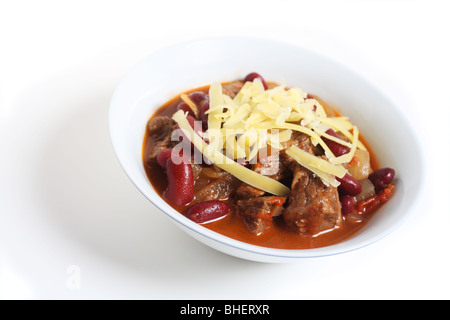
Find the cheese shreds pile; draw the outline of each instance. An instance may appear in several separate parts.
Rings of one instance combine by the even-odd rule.
[[[220,150],[211,147],[211,144],[208,145],[197,133],[195,133],[182,110],[179,110],[173,115],[173,119],[177,122],[186,137],[188,137],[197,149],[202,151],[203,154],[211,161],[220,168],[230,173],[241,180],[255,187],[275,195],[283,196],[287,196],[291,190],[286,186],[275,180],[257,173],[239,164],[230,158],[224,155]]]
[[[284,150],[285,142],[290,140],[293,130],[309,135],[314,146],[320,145],[325,153],[326,160],[319,158],[293,146],[285,152],[302,165],[316,174],[326,185],[339,186],[336,177],[341,178],[348,172],[342,165],[351,161],[357,148],[367,150],[359,139],[359,129],[351,123],[347,117],[328,117],[322,105],[315,99],[308,98],[307,93],[298,88],[288,88],[283,84],[267,90],[258,78],[251,82],[246,82],[234,98],[224,94],[220,83],[213,83],[209,88],[210,106],[208,113],[208,130],[199,137],[190,127],[182,111],[175,112],[173,119],[190,135],[195,146],[207,157],[217,165],[243,181],[258,188],[277,195],[286,195],[289,189],[282,184],[272,179],[257,173],[238,164],[235,160],[244,159],[252,163],[256,163],[258,154],[262,149],[270,148],[276,150]],[[349,148],[348,153],[338,157],[334,155],[322,138],[326,138]],[[325,132],[331,128],[345,137],[348,141],[336,138]],[[209,143],[205,143],[202,138],[206,138]],[[200,139],[194,139],[195,134]]]

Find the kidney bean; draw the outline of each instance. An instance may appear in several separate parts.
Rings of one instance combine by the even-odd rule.
[[[323,137],[323,140],[327,145],[336,157],[341,156],[348,153],[350,150],[349,148],[340,144],[336,142]],[[331,128],[326,131],[326,133],[340,139],[342,138]]]
[[[194,196],[194,178],[191,164],[185,157],[175,156],[172,152],[172,156],[167,159],[166,166],[168,182],[168,187],[165,193],[166,199],[172,204],[180,206],[185,205],[192,201]]]
[[[183,101],[184,102],[180,102],[177,106],[177,110],[182,110],[183,112],[187,112],[189,116],[191,116],[195,118],[195,115],[193,111],[189,105]]]
[[[254,72],[249,74],[244,78],[244,82],[251,81],[249,82],[253,82],[254,79],[259,78],[261,80],[265,90],[269,89],[268,88],[267,84],[263,77],[259,74]]]
[[[194,116],[188,115],[186,118],[192,128],[194,129],[195,125],[195,122],[196,120]]]
[[[190,116],[187,116],[187,119],[190,125],[194,131],[195,132],[199,135],[201,136],[201,135],[204,131],[202,125],[198,119],[197,121],[194,117]],[[191,146],[191,151],[193,152],[195,148],[193,143],[186,137],[184,133],[181,133],[183,141],[184,141],[188,142]],[[195,137],[191,137],[189,138],[193,138]]]
[[[235,160],[237,161],[236,162],[245,167],[248,168],[250,167],[250,162],[248,161],[244,158],[239,158]]]
[[[205,115],[205,112],[209,110],[210,105],[209,104],[209,100],[206,99],[201,102],[199,106],[200,110],[200,114],[203,115],[201,114]]]
[[[345,215],[352,214],[350,213],[356,212],[357,208],[357,204],[355,198],[351,196],[345,195],[343,196],[342,196],[340,200],[341,202],[342,214]]]
[[[189,94],[189,98],[196,104],[197,104],[198,106],[201,101],[206,99],[206,96],[204,92],[198,91],[196,91]]]
[[[157,156],[157,161],[160,166],[165,169],[167,168],[167,161],[168,159],[171,155],[173,149],[169,148],[168,149],[164,149],[159,152]]]
[[[188,116],[187,119],[191,126],[197,134],[202,135],[200,134],[204,132],[202,124],[200,120],[198,120],[191,116]]]
[[[387,187],[393,180],[395,176],[395,170],[391,168],[386,167],[375,171],[369,175],[369,179],[374,185],[377,192]]]
[[[347,173],[346,175],[341,178],[336,177],[336,179],[341,183],[338,187],[338,191],[343,195],[355,196],[361,193],[362,189],[362,188],[359,182],[349,174]]]
[[[184,132],[181,129],[179,132],[183,146],[182,151],[190,151],[191,158],[193,159],[195,163],[204,165],[205,166],[211,166],[212,162],[202,154],[186,136]],[[201,124],[199,120],[197,120],[193,117],[188,115],[186,118],[190,125],[194,130],[197,134],[201,135],[204,131]],[[204,138],[203,139],[207,144],[209,139]]]
[[[200,104],[199,109],[200,107],[200,112],[199,118],[202,122],[203,129],[206,131],[208,128],[208,114],[206,114],[210,107],[209,101],[207,100],[203,100]]]
[[[194,131],[198,134],[201,132],[203,132],[202,125],[200,125],[199,121],[194,118],[193,116],[189,115],[186,118],[188,122]],[[179,133],[181,137],[181,141],[185,142],[185,141],[189,144],[191,144],[191,142],[182,130],[179,130]]]
[[[159,164],[162,168],[167,169],[167,160],[174,154],[175,157],[183,157],[187,158],[184,154],[185,150],[184,149],[175,147],[176,148],[170,148],[161,150],[158,154],[157,159],[158,164]],[[181,161],[180,159],[176,159],[175,161]],[[178,154],[175,153],[178,152]]]
[[[187,217],[195,222],[200,223],[204,223],[222,217],[226,215],[230,212],[230,208],[228,204],[218,200],[211,200],[196,204],[189,208],[186,213],[186,217]]]

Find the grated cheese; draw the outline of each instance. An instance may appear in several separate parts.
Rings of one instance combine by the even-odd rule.
[[[296,151],[301,150],[299,151],[304,151],[300,149],[297,150],[293,147],[292,147],[288,149],[285,152],[304,167],[312,172],[318,176],[326,186],[330,186],[338,187],[340,184],[333,175],[325,171],[321,170],[317,167],[312,164],[314,163],[302,157],[304,155],[303,154]]]
[[[292,146],[286,150],[286,153],[298,161],[301,165],[308,166],[329,174],[336,177],[341,178],[348,172],[344,167],[333,164],[325,160],[315,156],[314,155],[304,151],[296,146]]]
[[[353,135],[352,140],[353,138],[352,146],[349,152],[348,153],[338,157],[330,159],[330,163],[336,164],[347,163],[351,161],[355,153],[357,146],[358,139],[359,135],[359,131],[357,127],[355,126],[354,125],[353,131]]]
[[[224,94],[220,83],[216,82],[211,85],[209,90],[210,106],[208,113],[208,130],[201,135],[209,140],[209,144],[202,145],[204,154],[213,161],[227,159],[227,163],[223,169],[229,172],[233,171],[236,177],[244,181],[250,179],[252,183],[246,182],[265,191],[264,184],[269,184],[271,189],[279,194],[286,192],[285,186],[271,179],[258,174],[238,164],[232,160],[245,158],[248,162],[256,161],[258,152],[269,145],[273,148],[280,150],[285,148],[282,143],[290,139],[293,131],[301,132],[309,136],[314,146],[320,145],[325,152],[326,160],[316,157],[301,150],[297,150],[293,147],[285,151],[300,163],[315,173],[328,185],[338,186],[335,176],[341,178],[347,172],[342,165],[350,162],[355,153],[356,149],[367,150],[359,138],[359,129],[351,123],[347,117],[328,117],[323,106],[315,99],[308,98],[308,94],[299,88],[288,88],[283,83],[266,91],[260,79],[256,79],[252,82],[246,82],[234,98]],[[344,155],[336,157],[322,138],[326,138],[349,148],[350,152]],[[336,138],[325,132],[330,128],[343,135],[348,141]],[[173,118],[182,121],[180,112]],[[229,161],[236,163],[229,165]]]

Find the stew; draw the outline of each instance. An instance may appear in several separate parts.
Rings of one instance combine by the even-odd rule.
[[[225,83],[216,83],[180,94],[162,106],[148,121],[143,146],[143,163],[149,180],[161,197],[181,214],[205,227],[234,239],[261,246],[286,249],[304,249],[328,246],[343,241],[357,232],[393,194],[396,172],[391,168],[381,168],[368,143],[359,132],[359,128],[319,98],[300,89],[268,82],[259,74],[251,73],[241,80]]]

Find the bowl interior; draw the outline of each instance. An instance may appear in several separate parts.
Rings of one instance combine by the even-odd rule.
[[[252,38],[214,38],[183,43],[155,52],[132,69],[120,83],[111,101],[110,116],[110,134],[117,157],[126,173],[139,190],[159,208],[183,227],[195,233],[199,239],[240,250],[254,254],[291,258],[321,256],[339,253],[359,248],[375,241],[394,230],[404,219],[418,197],[423,184],[424,166],[420,144],[412,127],[400,109],[379,90],[355,72],[329,58],[305,49],[287,44]],[[372,147],[382,166],[395,168],[398,179],[395,195],[358,234],[343,242],[329,247],[306,250],[284,250],[265,248],[249,245],[217,234],[183,217],[160,198],[147,179],[142,162],[142,145],[146,123],[151,115],[164,103],[180,92],[217,81],[230,81],[240,78],[253,71],[260,73],[268,80],[278,82],[285,81],[288,86],[295,86],[317,95],[334,106],[355,123]]]

